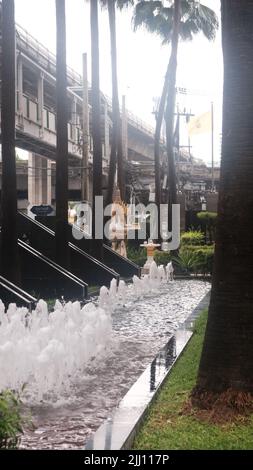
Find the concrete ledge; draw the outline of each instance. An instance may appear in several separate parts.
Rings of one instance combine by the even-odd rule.
[[[87,442],[85,446],[85,450],[117,450],[130,448],[146,414],[152,402],[160,388],[170,372],[173,366],[187,345],[193,333],[190,328],[193,322],[204,308],[208,307],[210,298],[209,292],[200,302],[187,319],[185,323],[180,327],[161,350],[120,402],[118,407],[111,413],[107,419]]]

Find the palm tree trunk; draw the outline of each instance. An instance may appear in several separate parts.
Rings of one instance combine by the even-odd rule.
[[[65,0],[56,0],[57,43],[56,79],[56,110],[57,120],[56,125],[57,139],[56,162],[56,249],[56,261],[61,265],[68,268],[69,264],[68,233],[68,135],[67,88],[66,63],[66,34],[65,11]]]
[[[15,62],[16,58],[15,45],[15,23],[14,0],[2,0],[2,89],[1,93],[2,97],[1,122],[2,146],[2,211],[1,250],[1,269],[3,274],[10,280],[18,284],[20,283],[20,270],[17,237],[17,200],[16,177],[15,133]]]
[[[123,154],[122,133],[122,121],[120,117],[120,110],[118,114],[119,121],[119,125],[117,131],[118,131],[117,144],[117,153],[118,173],[118,185],[120,190],[121,198],[124,202],[125,198],[125,194],[126,190],[125,185],[125,163],[123,158]]]
[[[158,208],[160,206],[161,200],[161,182],[160,159],[160,148],[161,130],[164,117],[165,107],[168,88],[169,83],[170,69],[170,64],[169,64],[166,72],[161,98],[160,97],[158,112],[156,118],[156,123],[154,143],[154,152],[155,174],[155,200]]]
[[[253,42],[252,32],[253,14],[253,1],[245,0],[239,4],[237,0],[222,0],[222,30],[224,65],[223,126],[222,157],[216,240],[215,262],[211,300],[205,337],[196,388],[192,396],[201,400],[205,391],[209,394],[218,393],[232,389],[235,393],[243,391],[253,393],[253,291],[252,287],[253,259],[253,185],[253,136],[251,123],[253,119],[253,58],[252,54]]]
[[[102,259],[103,253],[102,249],[103,245],[102,240],[95,240],[95,196],[102,196],[102,153],[101,130],[101,118],[100,95],[99,55],[99,41],[98,18],[98,4],[97,0],[90,0],[90,14],[91,36],[91,49],[92,71],[92,128],[93,150],[93,206],[92,229],[92,238],[93,236],[92,248],[93,254],[97,257]]]
[[[177,200],[176,179],[173,142],[174,128],[174,112],[175,108],[176,86],[177,58],[179,37],[180,15],[181,0],[174,0],[174,10],[173,27],[171,45],[171,53],[169,65],[169,83],[168,88],[166,109],[165,113],[166,125],[166,136],[167,158],[168,193],[169,215],[169,227],[171,223],[171,212],[172,204],[175,204]]]
[[[165,107],[167,94],[169,85],[170,69],[170,62],[169,62],[166,73],[162,92],[161,99],[160,97],[158,112],[156,118],[156,124],[154,142],[154,152],[155,174],[155,200],[157,208],[158,218],[158,241],[161,241],[160,213],[161,195],[161,175],[160,152],[160,148],[161,130],[164,117]]]
[[[115,0],[108,0],[107,5],[108,9],[110,30],[111,50],[111,59],[112,81],[112,120],[113,124],[112,133],[112,140],[110,161],[109,168],[108,188],[107,199],[107,204],[111,204],[112,200],[113,190],[115,178],[116,164],[118,164],[118,180],[121,198],[124,199],[125,188],[124,187],[123,164],[122,143],[119,102],[118,89],[117,66],[117,54],[116,31],[115,8]]]

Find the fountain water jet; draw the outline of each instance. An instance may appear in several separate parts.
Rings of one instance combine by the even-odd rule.
[[[127,302],[155,294],[166,279],[165,271],[163,266],[159,266],[153,261],[150,266],[150,273],[141,279],[134,275],[132,284],[126,285],[124,281],[120,279],[119,286],[113,278],[109,288],[102,286],[97,301],[88,303],[83,306],[78,302],[69,302],[64,304],[57,300],[53,311],[49,313],[47,303],[41,299],[38,303],[35,310],[30,313],[26,308],[19,308],[14,304],[10,304],[5,313],[4,303],[0,302],[0,390],[7,388],[19,390],[27,383],[28,394],[35,395],[40,399],[47,394],[52,393],[56,394],[67,388],[70,381],[74,381],[91,359],[102,353],[110,342],[112,323],[111,316],[116,307],[124,306]]]
[[[0,390],[7,388],[20,390],[26,383],[30,394],[30,388],[42,398],[44,394],[52,392],[57,393],[68,381],[70,376],[77,374],[91,358],[100,353],[107,343],[111,334],[111,316],[102,308],[91,303],[81,307],[80,302],[68,303],[64,305],[57,301],[53,312],[49,314],[46,302],[40,300],[35,310],[29,314],[28,309],[18,308],[12,303],[5,314],[1,303],[0,308],[0,359]]]

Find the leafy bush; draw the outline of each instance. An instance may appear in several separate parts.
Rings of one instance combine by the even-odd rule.
[[[16,449],[18,446],[20,433],[22,433],[22,421],[20,411],[21,402],[18,396],[10,390],[7,390],[0,393],[0,449]]]
[[[214,257],[214,245],[207,245],[193,246],[188,245],[186,246],[182,246],[180,250],[180,255],[183,259],[187,258],[191,259],[192,254],[192,261],[191,272],[205,274],[212,274]]]
[[[200,245],[204,243],[204,235],[202,232],[198,231],[190,231],[183,233],[181,236],[181,244],[184,245]]]
[[[178,266],[183,273],[187,274],[196,273],[198,270],[199,265],[200,261],[200,258],[198,253],[191,250],[186,249],[181,251],[180,252],[178,256],[173,258],[174,263]]]
[[[147,259],[147,251],[145,248],[141,248],[137,249],[131,247],[127,247],[127,253],[128,259],[132,261],[138,265],[142,267],[145,263]]]
[[[200,247],[195,251],[198,253],[199,257],[199,263],[198,270],[203,274],[212,274],[213,269],[214,255],[214,245],[210,245],[212,246],[206,246]]]
[[[154,255],[154,259],[158,266],[159,265],[166,265],[170,262],[172,258],[170,253],[168,252],[160,251],[156,250]]]

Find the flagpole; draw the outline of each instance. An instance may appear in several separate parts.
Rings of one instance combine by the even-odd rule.
[[[212,167],[212,191],[214,191],[214,113],[213,102],[211,102],[211,149]]]

